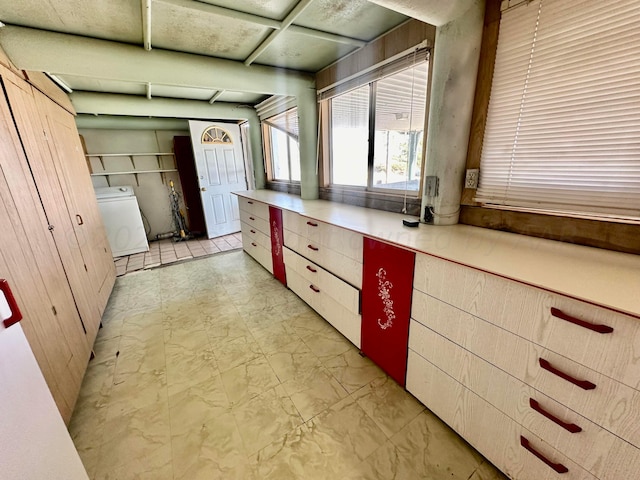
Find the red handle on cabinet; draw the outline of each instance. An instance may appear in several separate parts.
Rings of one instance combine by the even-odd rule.
[[[314,251],[318,251],[319,250],[318,247],[312,246],[314,245],[309,244],[308,247],[310,249]]]
[[[594,324],[577,318],[569,315],[554,307],[552,307],[550,311],[552,316],[580,326],[599,333],[604,334],[613,332],[613,328],[609,326],[600,324]]]
[[[308,223],[306,224],[313,227],[317,227],[318,225],[319,224],[309,221],[305,222]]]
[[[305,268],[313,273],[317,273],[317,269],[315,269],[310,266],[305,266],[307,267]]]
[[[255,203],[252,201],[247,201],[247,203],[252,205],[253,204]]]
[[[257,247],[257,244],[255,242],[251,242],[251,245],[255,247]]]
[[[249,231],[254,234],[256,233],[256,231],[252,229]]]
[[[550,372],[585,390],[591,390],[596,388],[596,385],[586,380],[580,380],[573,377],[564,372],[561,371],[552,366],[547,360],[540,358],[539,361],[541,368]]]
[[[248,218],[253,221],[255,220],[255,218],[251,216]]]
[[[582,428],[577,425],[572,423],[568,423],[564,422],[549,412],[543,409],[537,401],[531,398],[530,398],[529,402],[531,408],[563,428],[571,433],[577,433],[582,431]]]
[[[545,456],[536,450],[531,446],[529,441],[524,436],[520,436],[521,446],[531,453],[550,467],[556,472],[560,474],[568,472],[568,468],[560,463],[555,463],[546,458]]]
[[[6,329],[7,328],[14,324],[18,322],[23,318],[19,308],[11,290],[8,283],[6,279],[0,279],[0,291],[3,293],[12,315],[2,321]]]
[[[309,288],[315,292],[318,293],[321,291],[316,287],[314,285],[310,285]]]
[[[83,225],[83,219],[81,215],[77,214],[76,213],[76,218],[78,226],[79,225]]]

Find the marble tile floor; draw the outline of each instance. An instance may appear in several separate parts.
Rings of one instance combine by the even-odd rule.
[[[91,480],[170,479],[200,480],[313,479],[381,480],[398,479],[496,480],[505,478],[487,461],[366,358],[361,357],[355,347],[244,252],[236,251],[151,270],[145,270],[118,278],[95,345],[95,358],[90,362],[69,429]]]
[[[149,242],[149,251],[116,258],[114,259],[117,276],[122,276],[126,274],[144,269],[153,268],[189,259],[202,257],[241,248],[242,244],[241,234],[238,232],[211,239],[199,238],[176,242],[172,239],[167,239]]]

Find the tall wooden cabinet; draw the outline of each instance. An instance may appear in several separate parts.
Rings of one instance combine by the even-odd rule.
[[[0,277],[8,279],[24,315],[23,329],[63,418],[68,422],[71,416],[103,312],[115,280],[115,270],[72,114],[28,83],[15,72],[0,66],[3,93],[0,97],[0,219],[1,223]]]

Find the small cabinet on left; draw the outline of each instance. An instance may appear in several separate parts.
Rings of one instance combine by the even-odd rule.
[[[0,76],[5,92],[0,97],[0,211],[1,231],[0,277],[9,279],[24,316],[22,326],[58,408],[65,421],[70,419],[99,326],[101,317],[115,281],[115,269],[105,231],[101,220],[70,103],[65,97],[45,95],[47,85],[35,82],[37,89],[18,73],[0,65]]]

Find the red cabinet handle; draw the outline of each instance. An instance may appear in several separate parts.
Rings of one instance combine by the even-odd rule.
[[[568,472],[568,468],[560,463],[555,463],[546,458],[544,455],[537,451],[531,446],[529,441],[524,436],[520,436],[521,446],[531,453],[550,467],[556,472],[560,474]]]
[[[255,218],[251,216],[248,218],[253,221],[255,221]]]
[[[604,334],[613,332],[613,328],[609,326],[600,324],[594,324],[577,318],[569,315],[556,308],[552,307],[550,311],[552,316],[559,318],[566,321],[580,326],[599,333]]]
[[[251,242],[251,245],[255,247],[257,247],[257,244],[253,242]]]
[[[79,225],[83,225],[83,219],[81,215],[77,214],[76,213],[76,218],[78,226]]]
[[[314,245],[309,244],[308,247],[310,249],[314,251],[318,251],[319,250],[318,247],[312,246]]]
[[[252,205],[253,204],[255,203],[252,201],[247,201],[247,203]]]
[[[305,222],[308,223],[306,224],[313,227],[317,227],[318,225],[319,224],[309,221]]]
[[[549,412],[543,409],[537,401],[530,397],[529,403],[531,408],[563,428],[571,433],[577,433],[582,431],[582,428],[577,425],[572,423],[568,423],[564,422]]]
[[[310,285],[309,288],[315,292],[318,293],[321,291],[316,287],[314,285]]]
[[[249,231],[254,234],[256,233],[256,231],[252,229]]]
[[[4,327],[7,328],[14,324],[18,322],[23,318],[19,308],[11,290],[8,283],[6,279],[0,279],[0,290],[4,295],[11,312],[11,316],[3,320]]]
[[[554,367],[546,360],[540,358],[539,361],[541,368],[550,372],[585,390],[591,390],[596,388],[596,385],[586,380],[579,380],[559,370]]]
[[[317,269],[315,269],[310,266],[306,266],[306,269],[312,272],[312,273],[316,273],[317,271]]]

